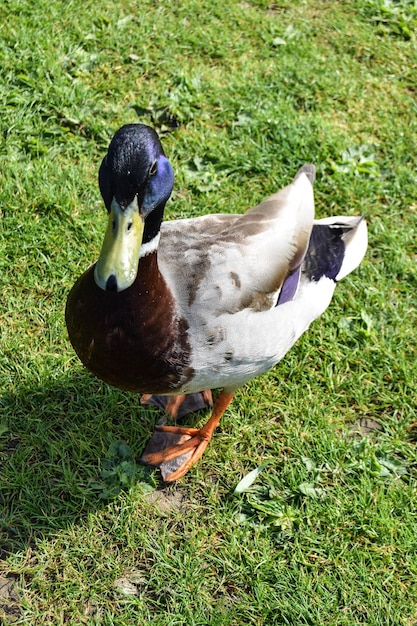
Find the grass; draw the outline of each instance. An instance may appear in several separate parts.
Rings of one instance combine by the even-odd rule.
[[[0,6],[1,249],[0,452],[0,622],[20,624],[188,625],[271,624],[410,626],[417,624],[416,497],[416,357],[417,111],[416,88],[417,51],[415,2],[390,0],[243,2],[182,0],[176,3],[74,0],[9,0]],[[76,277],[97,257],[106,218],[96,183],[98,167],[112,134],[121,124],[143,120],[158,129],[176,173],[175,192],[165,214],[170,219],[212,212],[239,212],[289,181],[303,161],[317,163],[316,215],[364,214],[369,221],[370,247],[362,267],[339,285],[332,305],[278,367],[239,390],[203,460],[178,484],[163,488],[157,471],[144,470],[136,462],[159,414],[141,407],[136,396],[108,387],[85,372],[69,345],[63,319],[65,298]],[[237,495],[233,491],[244,475],[269,461],[252,485]]]

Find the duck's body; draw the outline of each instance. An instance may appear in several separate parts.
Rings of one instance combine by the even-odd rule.
[[[304,166],[290,185],[243,215],[211,215],[197,218],[161,223],[168,188],[172,189],[172,177],[156,135],[145,126],[133,125],[121,129],[113,141],[101,169],[100,186],[111,217],[101,258],[75,284],[68,298],[66,316],[70,339],[81,360],[90,371],[110,384],[132,391],[150,394],[187,394],[213,388],[224,388],[211,419],[210,435],[236,389],[252,378],[268,370],[281,360],[298,338],[329,305],[337,281],[358,265],[366,251],[366,224],[361,218],[339,217],[314,222],[313,166]],[[149,169],[159,159],[159,173],[142,175],[141,182],[126,193],[132,171],[137,153],[149,151],[148,140],[153,153],[146,161]],[[144,234],[136,259],[130,251],[127,262],[122,251],[132,246],[131,227],[135,228],[136,210],[144,223]],[[194,443],[149,456],[148,461],[158,464],[198,445]],[[116,243],[119,220],[131,220],[125,230],[126,244]],[[188,471],[189,462],[174,478]],[[186,431],[195,440],[198,431]],[[119,181],[125,175],[124,185]]]

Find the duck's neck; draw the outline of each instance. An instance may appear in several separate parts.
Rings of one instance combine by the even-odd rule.
[[[165,201],[154,208],[146,217],[144,227],[143,237],[142,242],[142,246],[156,242],[156,248],[159,241],[159,237],[161,225],[163,219],[165,206]],[[142,250],[141,255],[142,257]]]
[[[144,258],[151,254],[155,254],[156,255],[159,243],[160,237],[160,232],[158,232],[151,240],[147,242],[142,244],[140,251],[140,259]]]

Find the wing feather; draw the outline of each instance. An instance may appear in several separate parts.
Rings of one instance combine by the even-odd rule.
[[[158,253],[158,262],[162,273],[173,290],[180,309],[184,311],[194,308],[209,307],[213,316],[227,312],[233,313],[249,307],[255,310],[265,310],[274,306],[285,279],[299,268],[307,249],[314,218],[314,199],[311,179],[314,173],[313,166],[303,166],[291,184],[266,199],[242,215],[212,215],[163,223]]]

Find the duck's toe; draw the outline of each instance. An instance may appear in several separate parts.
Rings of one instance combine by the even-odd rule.
[[[222,391],[217,398],[210,418],[206,424],[200,429],[185,427],[157,425],[155,431],[142,456],[141,461],[153,465],[160,466],[164,481],[171,482],[179,479],[201,458],[224,412],[229,405],[233,397],[233,393]],[[152,449],[148,449],[150,444]]]
[[[157,426],[155,431],[148,443],[141,458],[142,462],[160,467],[164,482],[172,482],[177,480],[183,476],[197,461],[201,457],[209,442],[211,434],[207,435],[204,429],[197,429],[185,427],[165,426]]]
[[[148,458],[154,458],[149,455],[156,455],[166,449],[181,445],[191,439],[191,435],[173,433],[156,430],[149,440],[143,452],[142,459],[143,462],[149,462]],[[158,462],[152,464],[159,466],[164,482],[170,482],[169,476],[173,475],[190,460],[195,451],[192,449],[174,458],[167,460],[162,459]]]

